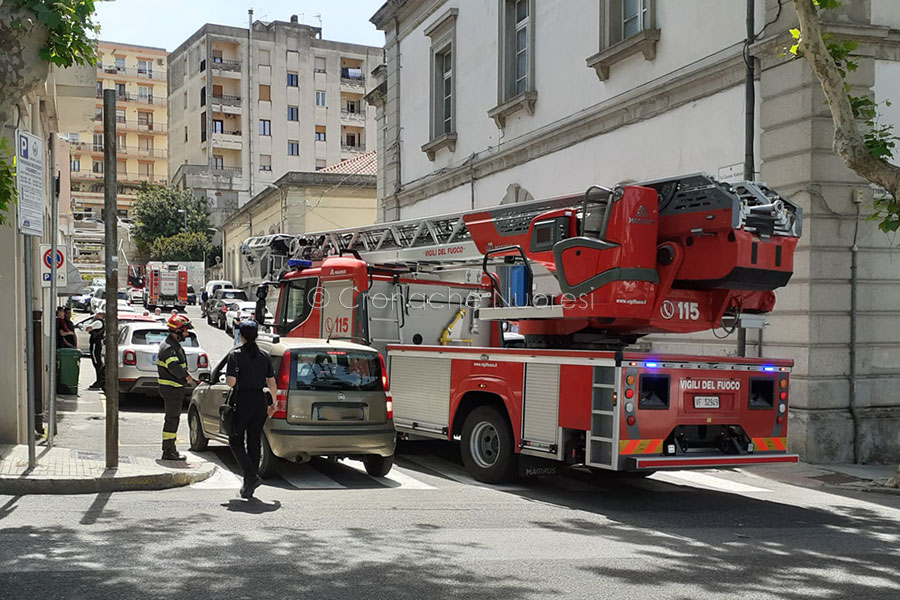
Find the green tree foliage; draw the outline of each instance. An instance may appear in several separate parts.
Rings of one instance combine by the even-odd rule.
[[[209,213],[205,200],[194,198],[190,192],[169,187],[147,187],[140,191],[133,207],[133,214],[136,224],[131,233],[143,253],[152,253],[153,243],[160,238],[171,238],[181,233],[199,233],[206,239],[209,222]]]
[[[853,54],[858,43],[851,39],[837,39],[830,32],[822,31],[821,15],[827,11],[841,7],[841,0],[793,0],[800,23],[800,28],[789,30],[793,40],[788,52],[797,57],[804,57],[819,80],[831,110],[835,126],[834,149],[849,167],[866,180],[888,191],[887,197],[873,199],[873,212],[869,218],[877,222],[880,229],[887,233],[897,232],[900,228],[900,166],[892,163],[900,138],[896,135],[892,124],[880,122],[879,106],[869,95],[857,96],[851,94],[851,87],[847,80],[848,75],[859,67]],[[890,101],[885,101],[883,105],[890,106]]]
[[[33,13],[38,23],[46,29],[49,35],[46,43],[40,50],[41,59],[61,67],[69,67],[77,64],[94,65],[98,60],[96,46],[93,38],[99,31],[99,27],[92,20],[95,10],[95,0],[8,0],[13,8],[24,8]],[[11,24],[13,28],[25,30],[26,24],[19,20],[14,20]]]
[[[96,64],[98,59],[94,38],[100,29],[93,20],[96,0],[0,0],[0,60],[3,64],[0,70],[0,128],[5,124],[11,106],[47,77],[48,63],[63,67]],[[7,141],[0,137],[0,224],[4,223],[10,206],[16,200],[16,190],[12,176],[11,159],[6,150]],[[43,62],[43,69],[37,67]]]
[[[166,261],[188,261],[203,260],[204,256],[211,248],[210,242],[205,233],[194,232],[192,233],[181,233],[168,237],[160,237],[155,239],[150,246],[150,252],[151,260]]]

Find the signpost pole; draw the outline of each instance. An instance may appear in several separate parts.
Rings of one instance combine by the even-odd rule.
[[[43,180],[44,154],[40,138],[20,130],[16,130],[16,147],[17,223],[19,231],[23,234],[24,284],[25,323],[26,409],[26,433],[28,445],[28,469],[34,469],[36,465],[35,430],[35,395],[34,318],[33,314],[34,294],[33,236],[43,236]]]
[[[117,468],[118,462],[118,329],[117,306],[118,294],[117,216],[116,137],[116,93],[114,89],[106,89],[103,93],[104,180],[105,267],[106,281],[105,349],[106,435],[106,468]]]
[[[55,319],[57,302],[58,286],[57,276],[58,262],[58,208],[59,176],[56,169],[56,160],[51,160],[51,183],[52,187],[51,194],[51,256],[50,279],[50,295],[54,319],[49,338],[50,351],[49,394],[48,423],[48,435],[47,439],[48,447],[53,447],[54,442],[57,392],[56,388],[57,382],[57,370],[56,323]],[[56,150],[57,135],[53,132],[50,137],[51,156],[56,157]]]

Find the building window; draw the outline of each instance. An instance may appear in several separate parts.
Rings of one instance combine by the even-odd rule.
[[[453,8],[447,11],[425,30],[425,34],[431,38],[430,123],[430,141],[421,147],[430,160],[434,160],[435,154],[439,149],[446,148],[454,152],[457,136],[455,130],[455,44],[457,9]]]
[[[287,154],[290,156],[299,156],[299,141],[295,140],[288,140],[287,147]]]
[[[299,121],[299,107],[295,106],[287,106],[287,121]]]
[[[265,154],[260,154],[260,171],[265,171],[272,172],[272,159],[271,155]]]
[[[315,57],[314,62],[314,72],[319,73],[326,73],[326,59],[323,57]]]
[[[118,152],[124,153],[127,152],[127,146],[126,142],[127,138],[125,134],[117,134],[116,138],[117,148]]]
[[[295,72],[287,72],[287,87],[298,87],[298,74]]]
[[[126,98],[126,87],[124,83],[114,83],[115,87],[117,99],[122,100]]]
[[[499,104],[487,113],[501,129],[505,126],[507,117],[523,109],[529,114],[533,114],[536,97],[534,78],[534,55],[535,51],[534,18],[534,10],[535,0],[500,0],[500,26],[498,98]]]
[[[259,135],[264,136],[271,136],[271,121],[269,120],[259,119]]]
[[[326,95],[325,91],[317,90],[315,93],[315,102],[316,106],[322,107],[326,106]]]
[[[200,120],[200,138],[201,142],[205,142],[207,138],[207,129],[206,114],[202,112],[199,116]]]
[[[102,98],[103,94],[103,83],[102,81],[98,81],[96,82],[97,90],[96,88],[97,96],[98,98]]]
[[[103,152],[104,142],[103,134],[94,133],[92,140],[92,151],[97,152]]]
[[[148,86],[139,86],[138,88],[140,100],[147,103],[152,103],[153,94],[152,93],[152,87]]]
[[[325,168],[327,164],[325,160],[317,159],[316,162],[315,167],[316,172]]]
[[[95,161],[92,161],[92,172],[96,174],[101,174],[105,171],[103,169],[104,163],[101,161],[93,160]]]
[[[184,141],[188,143],[189,139],[188,126],[185,126],[184,129]]]
[[[223,54],[221,50],[212,49],[212,62],[215,64],[221,64],[223,61]]]
[[[125,69],[125,58],[123,57],[116,56],[114,59],[115,63],[115,67],[117,71],[124,71]]]
[[[154,173],[153,163],[141,162],[139,164],[139,175],[143,177],[152,177]]]
[[[188,108],[188,94],[186,90],[183,94],[183,108],[186,109]]]
[[[80,157],[76,156],[71,159],[70,170],[70,171],[75,172],[79,172],[80,170]]]
[[[218,133],[220,134],[224,132],[224,124],[223,120],[219,119],[212,119],[212,125],[213,133]]]
[[[315,141],[326,141],[326,126],[315,126]]]
[[[199,69],[200,72],[204,72],[206,69],[206,59],[202,59],[200,62]]]
[[[140,150],[152,152],[154,146],[152,137],[138,137],[139,147]]]
[[[347,100],[345,109],[348,113],[353,114],[362,114],[361,104],[359,100]]]
[[[140,59],[137,61],[137,65],[138,74],[147,76],[152,78],[152,67],[153,63],[152,60],[146,60]]]
[[[214,154],[212,158],[213,158],[213,168],[220,169],[224,168],[224,158],[222,155],[218,155]]]
[[[354,148],[359,147],[357,134],[353,133],[347,133],[345,136],[345,145]]]
[[[199,103],[201,107],[206,105],[206,88],[205,86],[201,88],[200,89],[200,99]]]
[[[144,112],[138,111],[138,123],[139,129],[144,130],[153,131],[153,114],[150,112]],[[123,110],[122,121],[124,123],[124,112]]]
[[[223,96],[223,86],[219,84],[213,84],[212,93],[213,97],[216,98],[222,98]]]
[[[271,90],[269,85],[259,84],[259,101],[271,101]]]
[[[116,122],[119,123],[124,124],[126,121],[126,113],[125,109],[117,109],[116,112]],[[140,117],[140,115],[142,113],[138,113]]]
[[[601,0],[601,7],[600,47],[599,52],[586,59],[587,66],[594,69],[599,79],[604,80],[609,79],[611,66],[635,54],[642,54],[646,60],[654,60],[656,55],[656,46],[661,32],[655,26],[655,0]]]
[[[258,64],[261,66],[270,66],[270,50],[260,49],[258,56]]]

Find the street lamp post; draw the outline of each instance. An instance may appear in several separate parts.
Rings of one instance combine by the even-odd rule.
[[[185,209],[177,209],[177,212],[183,214],[184,223],[183,228],[185,233],[189,232],[188,231],[187,226],[187,210]]]

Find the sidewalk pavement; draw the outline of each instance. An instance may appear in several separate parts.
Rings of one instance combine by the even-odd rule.
[[[832,464],[824,465],[801,462],[787,468],[759,466],[752,469],[753,473],[785,483],[815,488],[833,488],[900,495],[900,489],[886,486],[886,482],[897,473],[897,465],[841,464]]]
[[[118,469],[107,469],[104,455],[100,453],[86,452],[66,448],[38,446],[36,452],[36,468],[28,472],[28,445],[0,445],[0,494],[68,494],[109,492],[133,490],[158,490],[189,485],[209,478],[216,471],[216,464],[209,462],[188,462],[166,461],[120,455]]]

